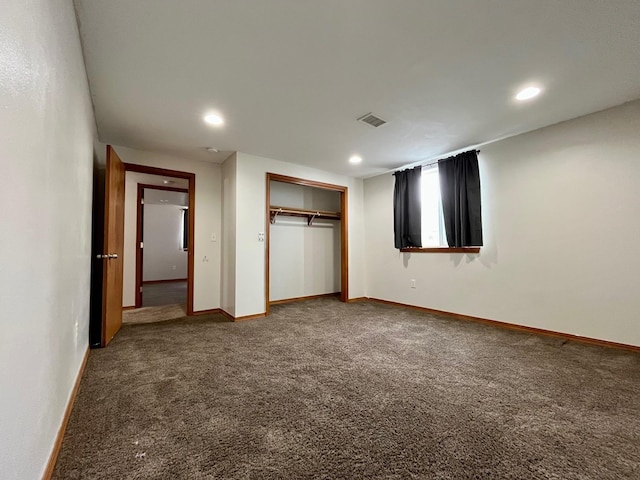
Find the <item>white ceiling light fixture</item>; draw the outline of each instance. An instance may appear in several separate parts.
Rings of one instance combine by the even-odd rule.
[[[204,116],[204,120],[207,124],[215,126],[221,126],[224,124],[224,120],[222,116],[216,113],[209,113]]]
[[[216,148],[212,147],[207,147],[206,150],[207,152],[212,153],[217,153],[220,151]]]
[[[352,164],[359,164],[362,162],[362,158],[361,157],[357,155],[354,155],[349,158],[349,162]]]
[[[519,101],[524,101],[532,99],[538,96],[543,90],[539,87],[533,86],[529,86],[519,91],[515,97]]]

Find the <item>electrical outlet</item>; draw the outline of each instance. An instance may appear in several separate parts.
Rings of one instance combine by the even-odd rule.
[[[410,287],[414,289],[416,288],[416,281],[415,279],[411,279],[410,282]]]
[[[263,232],[259,232],[258,235],[258,241],[260,242],[264,242],[265,240],[265,233]]]

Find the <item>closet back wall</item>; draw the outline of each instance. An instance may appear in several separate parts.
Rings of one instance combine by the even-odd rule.
[[[270,225],[270,301],[340,292],[340,220],[314,220],[313,226],[308,226],[305,218],[285,216],[278,216],[275,223]],[[271,204],[275,206],[331,211],[340,212],[340,194],[337,192],[279,182],[271,182],[270,188]]]

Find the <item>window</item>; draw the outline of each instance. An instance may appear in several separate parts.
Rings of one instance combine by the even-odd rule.
[[[422,167],[421,178],[421,225],[422,247],[447,247],[446,235],[445,231],[440,188],[439,174],[437,164]]]
[[[189,239],[189,211],[187,207],[182,209],[182,238],[181,247],[184,251],[188,251]]]

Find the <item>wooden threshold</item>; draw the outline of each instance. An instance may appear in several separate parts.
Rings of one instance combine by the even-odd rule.
[[[175,279],[167,279],[159,280],[143,281],[142,283],[143,285],[158,284],[164,283],[179,282],[184,282],[188,280],[187,278],[179,278]]]
[[[329,297],[336,296],[340,297],[340,292],[335,292],[331,293],[313,295],[297,297],[272,301],[269,302],[270,305],[275,305],[291,303],[295,302],[308,300]]]
[[[423,307],[374,298],[369,298],[370,301],[400,307],[407,308],[424,312],[441,315],[461,320],[471,321],[508,329],[539,335],[554,337],[576,342],[606,347],[626,350],[640,353],[640,346],[631,345],[603,340],[571,334],[533,327],[524,326],[501,321],[461,314]]]
[[[49,480],[52,478],[65,433],[76,397],[87,362],[90,349],[87,348],[82,362],[76,378],[75,383],[68,401],[62,421],[60,426],[43,476],[43,480]]]

